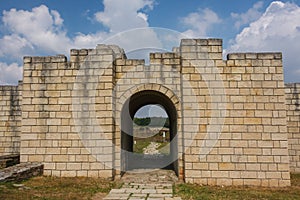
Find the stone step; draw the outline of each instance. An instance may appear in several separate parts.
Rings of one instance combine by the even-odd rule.
[[[19,181],[30,178],[36,176],[42,175],[43,173],[43,164],[39,163],[22,163],[3,169],[0,170],[0,182],[13,181]]]

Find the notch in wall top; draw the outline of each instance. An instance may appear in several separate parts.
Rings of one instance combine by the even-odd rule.
[[[171,59],[172,58],[180,58],[180,55],[177,53],[171,52],[167,52],[159,53],[161,52],[158,52],[154,53],[150,53],[150,59],[156,59],[167,58]]]

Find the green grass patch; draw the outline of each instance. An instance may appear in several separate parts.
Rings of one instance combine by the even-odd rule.
[[[291,174],[291,180],[292,186],[283,188],[272,188],[250,187],[225,187],[207,186],[203,186],[192,184],[180,184],[176,185],[174,190],[177,196],[181,196],[183,200],[255,200],[259,199],[266,200],[293,200],[300,199],[300,174]]]
[[[137,140],[136,142],[137,143],[133,145],[133,151],[134,153],[138,153],[142,154],[143,153],[143,149],[147,147],[151,142],[151,140],[144,138],[146,139],[141,140]]]
[[[16,184],[20,184],[24,185],[20,187],[16,187],[14,182],[0,183],[0,199],[6,200],[29,200],[33,199],[42,200],[72,200],[90,199],[97,193],[102,193],[107,194],[112,188],[116,188],[120,187],[120,183],[102,179],[98,178],[76,177],[72,178],[50,177],[36,177]]]
[[[17,186],[15,182],[0,183],[0,199],[5,200],[81,200],[91,199],[96,193],[102,197],[103,197],[113,188],[119,188],[122,184],[119,182],[106,180],[99,178],[75,177],[70,178],[54,177],[35,177],[17,184],[22,184]],[[184,200],[295,200],[300,199],[300,174],[291,174],[291,180],[292,186],[284,188],[272,188],[250,187],[226,187],[206,186],[202,186],[194,184],[179,184],[175,185],[174,190],[176,196],[180,196]]]

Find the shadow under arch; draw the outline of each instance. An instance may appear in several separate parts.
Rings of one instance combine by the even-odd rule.
[[[126,100],[122,108],[121,115],[121,169],[123,173],[130,170],[137,169],[173,169],[178,176],[178,153],[177,130],[177,111],[175,106],[169,97],[162,93],[154,90],[143,90],[145,91],[140,91],[132,95],[130,98]],[[133,153],[133,119],[136,112],[142,107],[151,104],[158,104],[164,107],[169,118],[170,124],[170,154],[159,158],[147,158],[137,155]]]

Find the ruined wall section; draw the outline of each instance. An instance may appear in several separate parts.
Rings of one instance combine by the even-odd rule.
[[[121,147],[121,121],[120,117],[123,106],[130,97],[138,92],[145,91],[155,91],[163,94],[169,98],[173,103],[176,108],[178,118],[177,119],[177,138],[179,155],[182,155],[182,135],[181,126],[182,122],[180,98],[182,94],[181,87],[181,73],[180,58],[179,54],[172,52],[167,53],[150,53],[150,61],[149,65],[145,65],[145,60],[122,59],[118,59],[115,61],[116,67],[116,84],[114,89],[116,96],[116,122],[115,139],[117,147]],[[122,169],[120,148],[116,148],[116,169]],[[183,164],[182,157],[179,156],[178,165],[175,170],[181,177],[183,173]]]
[[[113,50],[104,46],[99,46],[95,50],[71,50],[70,62],[67,62],[66,56],[44,57],[24,57],[24,74],[22,118],[21,153],[21,162],[40,162],[44,163],[44,175],[61,176],[75,176],[112,177],[112,144],[104,145],[105,142],[98,138],[87,138],[94,135],[98,132],[91,126],[98,122],[102,127],[102,132],[110,141],[112,138],[113,127],[112,114],[112,89],[113,79],[112,72]],[[101,60],[111,64],[102,67]],[[100,113],[95,113],[95,107],[99,109]],[[95,114],[91,117],[89,113]],[[103,74],[98,74],[99,70]]]
[[[287,121],[288,140],[289,144],[289,146],[290,168],[291,172],[300,172],[300,83],[294,83],[285,85],[286,99]]]
[[[0,114],[1,112],[0,119],[0,155],[19,154],[20,150],[20,144],[21,122],[21,118],[22,96],[22,83],[20,82],[18,86],[0,86]]]
[[[281,53],[251,53],[229,54],[227,62],[222,60],[222,40],[181,40],[181,54],[184,60],[182,67],[183,73],[190,76],[195,85],[195,89],[198,93],[197,97],[200,105],[201,120],[200,125],[195,127],[200,130],[185,156],[186,170],[186,181],[194,183],[217,185],[249,185],[272,186],[290,186],[289,164],[286,120],[285,97],[283,77],[282,58]],[[216,72],[211,68],[217,68],[222,79],[226,95],[226,115],[221,135],[215,135],[218,131],[217,125],[223,121],[217,120],[212,125],[213,112],[218,110],[218,103],[213,101],[213,96],[222,101],[222,85],[217,81]],[[213,140],[219,138],[210,153],[201,155],[201,148],[205,139],[204,147],[210,147]],[[193,73],[196,69],[201,72],[198,76]],[[189,123],[197,119],[193,117]],[[208,131],[209,136],[205,136]],[[210,91],[209,88],[215,88]]]

